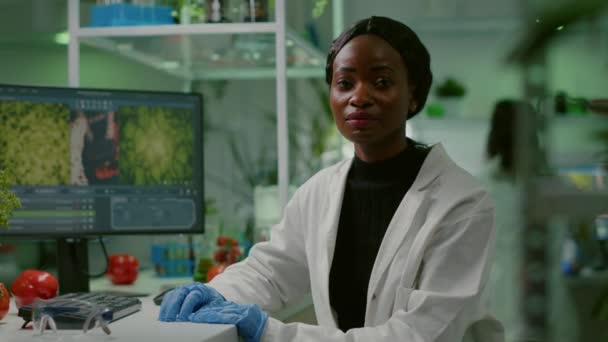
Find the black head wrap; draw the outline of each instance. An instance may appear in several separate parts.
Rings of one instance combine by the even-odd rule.
[[[430,54],[418,37],[415,32],[406,25],[398,21],[385,17],[374,16],[357,22],[349,29],[345,31],[333,41],[327,57],[326,72],[326,83],[331,86],[333,71],[333,63],[336,56],[343,47],[352,39],[360,35],[367,34],[373,34],[383,39],[401,55],[408,72],[409,82],[414,86],[412,94],[416,104],[415,109],[408,113],[408,118],[412,118],[424,107],[430,88],[432,81],[432,73],[430,69]]]

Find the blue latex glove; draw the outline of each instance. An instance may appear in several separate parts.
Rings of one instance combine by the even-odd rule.
[[[264,331],[268,316],[257,304],[237,304],[233,302],[225,301],[212,306],[203,307],[189,316],[190,321],[198,323],[225,324],[232,324],[236,325],[239,335],[247,342],[259,342]]]
[[[169,322],[176,321],[180,322],[189,321],[188,317],[202,307],[213,305],[218,303],[225,302],[225,298],[221,294],[211,287],[198,283],[192,283],[174,289],[166,293],[163,298],[160,309],[159,320]]]

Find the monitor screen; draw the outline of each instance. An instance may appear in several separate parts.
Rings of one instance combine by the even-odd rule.
[[[203,233],[202,126],[202,100],[199,94],[182,93],[72,88],[61,88],[0,85],[0,167],[9,170],[15,180],[12,189],[22,201],[22,208],[15,211],[9,221],[9,229],[0,229],[0,236],[14,236],[32,238],[91,236],[114,234]]]

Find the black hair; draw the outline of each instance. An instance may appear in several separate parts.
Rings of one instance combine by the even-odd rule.
[[[333,73],[333,63],[337,54],[348,42],[359,35],[368,34],[373,34],[383,39],[401,55],[408,72],[409,81],[414,85],[412,94],[416,104],[416,108],[408,114],[408,119],[414,116],[423,108],[427,98],[432,81],[432,73],[430,67],[430,54],[413,30],[406,25],[398,21],[385,17],[377,16],[373,16],[356,22],[350,29],[343,32],[333,41],[329,51],[325,70],[327,84],[331,85]]]
[[[486,154],[489,159],[499,158],[500,166],[503,173],[514,176],[515,169],[514,165],[515,161],[516,130],[517,118],[520,115],[529,115],[533,114],[534,109],[529,103],[522,101],[510,99],[504,99],[496,102],[492,115],[490,129],[487,141]],[[529,146],[529,148],[538,148],[539,143],[535,139],[534,143],[536,146]]]

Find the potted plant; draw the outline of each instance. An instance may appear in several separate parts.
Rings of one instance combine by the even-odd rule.
[[[9,187],[11,183],[10,178],[6,170],[0,169],[0,229],[8,229],[8,218],[12,215],[12,210],[21,206],[21,204],[18,198],[14,193],[9,191]],[[4,285],[0,281],[0,321],[8,311],[9,307],[9,295]]]
[[[245,237],[252,242],[262,241],[267,234],[262,227],[268,227],[280,219],[278,196],[278,169],[276,152],[272,147],[274,140],[252,144],[244,138],[238,129],[223,129],[217,126],[213,128],[224,135],[239,178],[238,183],[242,186],[236,187],[217,175],[209,175],[212,181],[223,186],[233,192],[237,202],[235,210],[245,217]],[[294,116],[288,121],[290,153],[299,157],[292,169],[297,167],[298,179],[290,179],[296,184],[308,178],[327,163],[332,163],[338,160],[339,140],[333,121],[333,116],[329,107],[328,90],[323,81],[312,79],[307,82],[313,101],[296,97],[289,99],[294,107],[300,108],[301,119]],[[263,114],[259,122],[266,127],[276,127],[276,113],[270,111]],[[296,185],[289,185],[289,194],[295,193]],[[301,139],[303,135],[307,139]]]
[[[9,187],[11,183],[10,178],[7,171],[0,169],[0,228],[7,229],[8,227],[8,219],[12,214],[13,209],[18,208],[21,206],[20,200],[14,193],[9,191]]]
[[[462,115],[462,105],[463,99],[466,93],[466,89],[463,84],[454,78],[449,77],[435,88],[435,95],[443,110],[444,115],[457,117]]]

